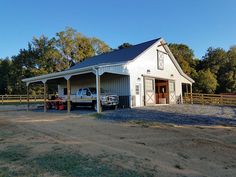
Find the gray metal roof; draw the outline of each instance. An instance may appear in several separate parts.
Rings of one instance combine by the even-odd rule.
[[[137,57],[137,56],[143,52],[152,45],[160,39],[161,38],[156,39],[139,44],[132,46],[131,47],[117,50],[115,50],[111,52],[103,54],[89,58],[86,59],[82,62],[78,63],[70,68],[71,69],[67,69],[70,70],[87,67],[90,66],[104,64],[108,64],[124,62],[130,61]]]

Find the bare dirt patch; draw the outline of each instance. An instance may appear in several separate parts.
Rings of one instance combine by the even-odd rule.
[[[195,125],[179,125],[159,123],[158,122],[152,123],[143,121],[135,122],[124,122],[120,123],[112,121],[105,121],[88,115],[62,114],[53,113],[25,112],[22,111],[18,112],[4,112],[0,113],[0,176],[105,176],[187,176],[191,177],[200,176],[236,176],[236,132],[235,127],[216,125],[207,126]]]

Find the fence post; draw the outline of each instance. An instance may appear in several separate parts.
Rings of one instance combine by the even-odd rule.
[[[185,93],[185,101],[187,104],[191,104],[191,95],[189,93]]]
[[[201,95],[202,105],[204,105],[204,97],[202,93]]]
[[[191,104],[191,98],[190,98],[188,93],[185,93],[185,101],[187,104]]]
[[[2,94],[2,105],[3,103],[4,97],[3,99],[4,96]]]
[[[223,105],[223,97],[224,96],[220,95],[220,105]]]
[[[22,102],[22,98],[20,94],[20,105]]]
[[[192,89],[192,84],[190,84],[190,96],[191,100],[190,98],[191,104],[193,104],[193,100]]]

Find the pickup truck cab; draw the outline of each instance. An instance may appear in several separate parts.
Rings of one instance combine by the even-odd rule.
[[[87,87],[89,88],[80,88],[74,95],[70,95],[71,105],[72,107],[81,106],[92,106],[96,111],[97,107],[97,97],[96,88],[92,87]],[[116,109],[119,103],[119,97],[115,94],[111,94],[102,89],[101,90],[101,94],[100,98],[101,106],[104,107],[108,107]],[[62,97],[64,103],[65,102],[67,101],[67,96],[65,95],[66,96]]]

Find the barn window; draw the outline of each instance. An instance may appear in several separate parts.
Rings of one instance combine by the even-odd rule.
[[[154,84],[152,79],[146,79],[145,82],[145,87],[146,91],[153,91],[154,89]]]
[[[170,92],[175,92],[175,82],[174,81],[170,81],[169,86]]]
[[[139,85],[136,85],[136,95],[139,95],[140,93],[139,87],[140,89]]]
[[[160,51],[157,51],[157,69],[162,70],[164,70],[164,53]]]

